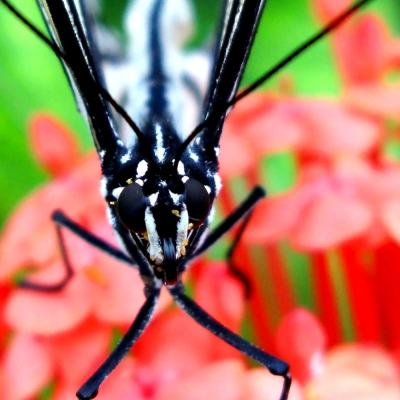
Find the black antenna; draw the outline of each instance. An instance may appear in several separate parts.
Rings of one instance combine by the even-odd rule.
[[[184,152],[196,136],[212,122],[221,117],[223,113],[242,99],[262,85],[266,81],[272,77],[298,56],[329,33],[335,29],[349,17],[372,0],[360,0],[353,5],[305,42],[293,51],[253,83],[228,102],[221,106],[216,108],[204,121],[200,123],[182,143],[177,152],[174,163],[174,170],[177,172],[178,164]]]
[[[12,13],[25,25],[39,37],[44,43],[48,45],[59,58],[63,60],[68,67],[71,67],[71,63],[66,55],[58,46],[58,45],[51,40],[23,15],[7,0],[0,0],[9,10]],[[117,113],[123,118],[136,134],[141,142],[145,144],[146,142],[145,136],[123,107],[119,104],[103,86],[92,77],[92,86],[97,89],[114,108]],[[151,155],[152,153],[148,151],[148,155]]]

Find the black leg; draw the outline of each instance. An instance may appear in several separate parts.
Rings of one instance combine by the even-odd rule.
[[[150,293],[147,293],[146,300],[129,329],[113,351],[104,363],[100,367],[86,382],[78,391],[76,394],[79,400],[89,400],[95,398],[97,395],[99,387],[107,377],[116,367],[121,361],[131,348],[139,337],[150,321],[155,309],[160,293],[160,288],[149,289]]]
[[[65,268],[65,276],[60,282],[53,284],[43,284],[35,283],[25,279],[19,282],[19,286],[26,289],[48,293],[61,291],[63,289],[73,276],[74,273],[66,250],[64,241],[61,230],[61,226],[56,225],[56,232],[60,248],[61,254]]]
[[[218,337],[243,353],[264,365],[272,374],[282,376],[284,380],[280,400],[287,400],[291,383],[291,376],[289,372],[289,365],[283,361],[265,352],[256,346],[248,342],[228,329],[213,318],[191,299],[183,293],[182,286],[176,286],[168,289],[180,308],[184,311],[198,323]]]
[[[58,210],[53,213],[52,219],[55,223],[56,232],[65,269],[65,276],[61,281],[54,284],[40,284],[32,282],[28,280],[22,280],[19,284],[20,287],[31,290],[50,293],[62,290],[69,282],[73,275],[73,270],[68,255],[62,233],[62,228],[66,228],[91,245],[97,248],[103,252],[118,260],[128,264],[131,266],[136,266],[133,260],[129,258],[126,254],[89,232],[68,218],[63,212]]]
[[[244,218],[236,234],[230,247],[227,252],[227,259],[228,267],[230,271],[235,277],[241,281],[245,290],[245,294],[246,298],[249,298],[251,293],[251,284],[249,280],[245,274],[236,266],[233,260],[233,255],[241,239],[250,219],[252,214],[252,209]]]
[[[189,257],[192,259],[200,255],[206,251],[211,247],[225,234],[246,214],[253,208],[255,204],[265,196],[265,192],[263,188],[259,186],[256,186],[246,199],[241,203],[235,211],[234,211],[223,221],[206,237],[204,241],[194,253]]]
[[[59,226],[61,226],[69,230],[88,243],[114,258],[127,264],[136,267],[136,265],[132,259],[128,256],[125,253],[104,241],[80,226],[64,214],[61,210],[56,210],[52,216],[52,220]]]

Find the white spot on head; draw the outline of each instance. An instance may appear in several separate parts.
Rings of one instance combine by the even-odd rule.
[[[138,164],[137,169],[137,177],[143,177],[146,173],[148,169],[148,164],[145,160],[141,160]]]
[[[211,188],[209,186],[205,185],[204,186],[209,195],[211,192]]]
[[[149,196],[149,200],[151,205],[154,206],[158,198],[159,192],[157,192]]]
[[[99,156],[101,160],[103,160],[106,153],[105,150],[101,150],[99,153]]]
[[[100,192],[104,198],[106,197],[108,193],[107,192],[107,179],[106,177],[102,177],[100,181]]]
[[[180,195],[172,192],[170,190],[169,193],[174,203],[174,204],[178,204],[180,197]]]
[[[120,160],[121,163],[123,164],[129,161],[130,159],[131,161],[131,156],[128,152],[127,154],[123,155]]]
[[[219,157],[220,153],[220,149],[217,145],[217,147],[214,147],[214,150],[216,157]]]
[[[183,165],[182,161],[179,161],[177,170],[180,175],[185,175],[185,174],[184,163]]]
[[[143,186],[144,182],[142,181],[144,180],[138,179],[134,182],[140,185],[141,186]]]
[[[117,188],[112,191],[112,195],[117,199],[118,199],[120,195],[124,188],[125,187],[119,187]]]
[[[217,194],[222,187],[222,183],[221,179],[218,174],[215,174],[214,176],[214,180],[216,188],[216,192]]]
[[[189,180],[189,177],[188,176],[184,176],[183,178],[182,176],[182,182],[185,183]]]
[[[161,263],[164,258],[160,242],[160,239],[156,229],[156,225],[153,214],[147,206],[145,213],[145,221],[149,244],[148,250],[150,258],[154,259],[156,264]]]
[[[166,150],[165,151],[163,140],[162,130],[160,125],[158,124],[157,123],[155,127],[156,133],[156,147],[154,151],[156,156],[161,163],[164,159]]]
[[[188,228],[189,220],[188,213],[185,205],[183,205],[184,207],[182,210],[180,214],[180,218],[177,225],[177,229],[176,250],[176,258],[178,258],[185,254],[186,252],[185,244],[186,244]]]
[[[106,212],[107,218],[109,222],[112,227],[115,227],[115,218],[110,208],[107,208]]]

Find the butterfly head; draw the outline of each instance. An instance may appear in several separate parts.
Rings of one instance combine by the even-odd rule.
[[[178,269],[181,259],[186,255],[187,249],[193,239],[198,228],[204,224],[210,211],[211,201],[207,187],[197,180],[187,176],[173,175],[168,177],[152,174],[152,178],[146,178],[147,174],[133,181],[129,180],[126,186],[118,189],[116,205],[117,215],[122,225],[137,237],[146,250],[146,254],[152,265],[155,275],[168,285],[175,285],[178,280]]]

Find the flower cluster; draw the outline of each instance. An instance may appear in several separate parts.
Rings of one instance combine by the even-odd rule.
[[[372,399],[400,399],[400,324],[397,314],[400,298],[400,165],[395,156],[400,124],[400,86],[392,77],[400,65],[400,46],[377,15],[363,14],[332,34],[332,45],[342,80],[342,93],[339,99],[303,99],[291,93],[256,93],[237,105],[227,121],[221,145],[221,174],[225,183],[217,209],[224,215],[234,208],[237,189],[232,183],[238,175],[245,176],[241,183],[250,188],[261,181],[260,161],[280,153],[289,154],[295,172],[289,189],[270,196],[256,207],[245,233],[234,254],[234,264],[249,281],[251,290],[247,300],[242,283],[230,273],[225,263],[203,259],[194,263],[189,276],[194,298],[209,313],[235,332],[239,331],[245,318],[253,340],[265,349],[290,363],[294,381],[289,400]],[[44,293],[25,290],[14,284],[21,274],[38,283],[58,282],[65,271],[50,213],[60,208],[73,220],[110,243],[117,244],[105,217],[105,204],[99,192],[100,167],[95,153],[81,155],[68,129],[52,117],[40,113],[31,123],[29,131],[33,151],[38,161],[52,176],[52,180],[27,198],[11,216],[0,240],[0,326],[1,400],[52,399],[72,399],[78,387],[95,371],[130,324],[144,300],[143,285],[136,270],[111,259],[67,231],[63,236],[75,274],[70,283],[59,293]],[[154,320],[132,350],[101,387],[98,399],[163,399],[274,400],[279,398],[283,380],[262,368],[250,368],[243,356],[198,325],[170,303],[170,298],[163,293]],[[327,22],[343,9],[347,1],[315,0],[314,5],[320,21]],[[277,179],[286,180],[286,170]]]

